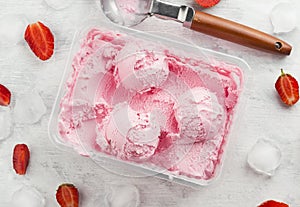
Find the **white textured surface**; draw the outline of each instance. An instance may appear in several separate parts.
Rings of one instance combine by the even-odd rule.
[[[38,124],[30,125],[16,124],[10,138],[0,143],[0,207],[6,207],[11,195],[24,184],[32,186],[41,192],[46,199],[46,206],[57,206],[55,199],[55,191],[61,182],[72,182],[80,189],[82,207],[95,207],[95,200],[104,202],[105,187],[111,183],[134,184],[140,191],[141,206],[158,207],[178,206],[231,207],[235,206],[254,207],[262,201],[268,199],[274,199],[286,201],[293,207],[300,206],[300,129],[299,125],[300,117],[300,104],[288,109],[281,104],[274,89],[274,84],[280,72],[279,68],[284,68],[300,80],[300,61],[299,22],[296,23],[298,27],[290,33],[277,35],[293,45],[294,49],[290,57],[280,57],[264,53],[205,36],[188,30],[175,23],[153,19],[147,20],[135,28],[143,30],[171,34],[172,38],[181,39],[208,48],[240,57],[246,60],[251,67],[254,74],[254,79],[245,113],[240,119],[241,125],[238,130],[239,136],[231,137],[222,175],[217,181],[210,186],[196,190],[153,177],[143,178],[127,178],[112,174],[104,170],[92,161],[75,153],[66,152],[59,149],[49,140],[47,133],[47,125],[72,40],[72,36],[77,26],[89,16],[104,18],[100,13],[98,0],[74,0],[70,8],[58,11],[51,8],[42,0],[14,0],[6,1],[0,0],[0,12],[1,16],[8,13],[19,14],[24,14],[30,23],[41,20],[53,30],[56,40],[56,49],[53,58],[47,62],[41,62],[32,55],[24,41],[12,48],[0,48],[0,82],[12,90],[13,94],[17,95],[32,88],[37,88],[47,107],[47,113]],[[270,11],[280,1],[276,0],[254,0],[250,1],[238,0],[222,0],[217,6],[206,11],[259,29],[269,33],[273,31],[269,16]],[[247,153],[260,137],[268,137],[275,140],[283,152],[282,163],[275,175],[271,178],[256,174],[246,164]],[[13,148],[16,143],[27,143],[31,150],[31,160],[27,175],[23,177],[16,176],[12,168],[11,158]],[[193,0],[171,1],[194,5]],[[299,11],[300,1],[294,0],[294,5]]]

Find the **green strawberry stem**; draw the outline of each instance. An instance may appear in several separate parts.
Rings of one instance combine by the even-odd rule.
[[[284,76],[285,74],[282,68],[281,69],[281,76]]]

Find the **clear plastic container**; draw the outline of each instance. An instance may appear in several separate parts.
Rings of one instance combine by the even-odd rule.
[[[239,58],[217,52],[192,45],[174,41],[155,35],[123,27],[110,23],[97,20],[90,20],[83,28],[79,29],[75,36],[60,87],[52,113],[49,125],[49,135],[51,139],[59,148],[67,150],[75,150],[82,155],[88,156],[100,166],[112,173],[133,177],[157,176],[161,178],[196,187],[201,186],[206,186],[216,179],[220,174],[222,168],[227,146],[231,136],[235,134],[235,129],[239,127],[240,122],[237,120],[244,111],[248,93],[246,88],[250,88],[251,80],[251,73],[250,68],[246,62]],[[114,156],[105,153],[91,145],[92,142],[96,145],[94,140],[87,140],[89,128],[76,132],[75,143],[62,137],[59,127],[61,108],[61,102],[67,91],[67,84],[74,71],[72,67],[73,59],[80,49],[83,40],[92,28],[97,28],[106,31],[114,31],[125,35],[129,38],[138,40],[149,47],[160,48],[159,52],[167,50],[172,54],[185,59],[191,67],[194,63],[196,68],[204,71],[211,67],[220,68],[225,67],[234,70],[241,69],[244,78],[235,77],[235,81],[240,92],[238,103],[234,108],[233,116],[230,121],[229,133],[224,138],[218,150],[219,153],[217,163],[215,163],[213,174],[209,179],[203,179],[184,175],[175,171],[171,171],[160,166],[146,162],[123,160]],[[205,85],[209,88],[214,87],[215,82],[210,82]],[[130,57],[130,51],[126,54]],[[201,69],[197,64],[201,63]]]

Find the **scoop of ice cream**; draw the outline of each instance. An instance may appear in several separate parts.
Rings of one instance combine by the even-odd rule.
[[[125,20],[125,18],[129,18],[130,20],[134,20],[137,12],[139,12],[138,9],[139,4],[139,0],[115,0],[115,2],[120,13],[121,13],[120,17],[121,15]]]
[[[146,112],[150,113],[155,116],[155,119],[159,125],[160,129],[165,132],[172,133],[178,133],[178,124],[175,118],[174,112],[174,108],[175,102],[174,97],[169,92],[162,89],[155,88],[147,91],[145,91],[142,93],[138,93],[132,97],[130,101],[130,105],[134,110],[139,111],[146,113]]]
[[[185,92],[179,99],[176,108],[175,112],[175,116],[178,122],[180,131],[180,138],[182,142],[187,143],[191,143],[204,141],[215,136],[219,132],[222,127],[224,116],[224,111],[222,107],[218,102],[216,95],[212,93],[210,93],[208,89],[201,87],[196,87]]]
[[[167,80],[169,72],[168,64],[166,59],[164,55],[150,51],[142,50],[131,51],[126,49],[129,47],[135,47],[135,45],[130,45],[121,52],[118,56],[118,60],[116,64],[116,74],[115,74],[117,82],[123,85],[125,89],[136,91],[142,91],[148,89],[152,87],[159,87]]]
[[[136,161],[143,160],[147,159],[153,155],[157,147],[159,140],[160,131],[159,127],[152,117],[151,113],[140,113],[131,109],[127,103],[122,103],[114,107],[113,111],[109,121],[106,127],[104,127],[105,133],[104,137],[100,137],[99,143],[100,147],[103,146],[103,138],[106,142],[106,151],[110,151],[110,153],[122,159],[134,160]]]
[[[114,0],[115,6],[116,4],[116,9],[118,9],[117,14],[118,12],[118,23],[129,26],[128,25],[132,26],[133,25],[140,22],[148,16],[146,14],[150,11],[151,1],[143,0]],[[116,18],[113,19],[116,20]]]

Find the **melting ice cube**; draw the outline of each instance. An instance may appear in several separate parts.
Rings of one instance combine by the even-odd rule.
[[[62,0],[64,1],[58,0],[45,0],[45,1],[49,7],[50,7],[56,10],[61,10],[66,8],[70,6],[73,1],[71,0]]]
[[[10,108],[6,107],[1,107],[0,110],[0,141],[6,139],[11,134],[12,130],[12,117],[11,113]]]
[[[263,139],[258,140],[251,150],[248,154],[248,163],[251,168],[260,173],[262,173],[270,176],[274,175],[275,171],[279,166],[281,161],[282,154],[280,148],[272,141],[268,139],[263,138]]]
[[[34,91],[29,92],[20,96],[21,97],[17,97],[16,104],[14,110],[14,119],[16,123],[31,124],[37,123],[45,113],[46,113],[47,109],[41,97],[38,92],[34,90]]]
[[[0,43],[3,47],[3,45],[8,46],[13,46],[22,41],[26,27],[28,23],[25,16],[20,14],[21,15],[15,14],[7,14],[0,17],[0,29],[1,27],[0,34]]]
[[[131,185],[111,185],[113,186],[109,186],[106,190],[105,203],[107,207],[137,207],[139,204],[140,203],[139,198],[139,193],[138,189],[135,186]]]
[[[271,21],[274,28],[274,33],[280,33],[289,32],[293,30],[296,27],[297,23],[297,12],[294,3],[290,2],[280,2],[282,3],[278,3],[272,10],[270,16]]]
[[[12,197],[11,204],[10,206],[15,207],[44,207],[46,202],[44,197],[42,196],[40,192],[39,192],[34,188],[27,186],[23,186],[23,187],[14,193]]]

